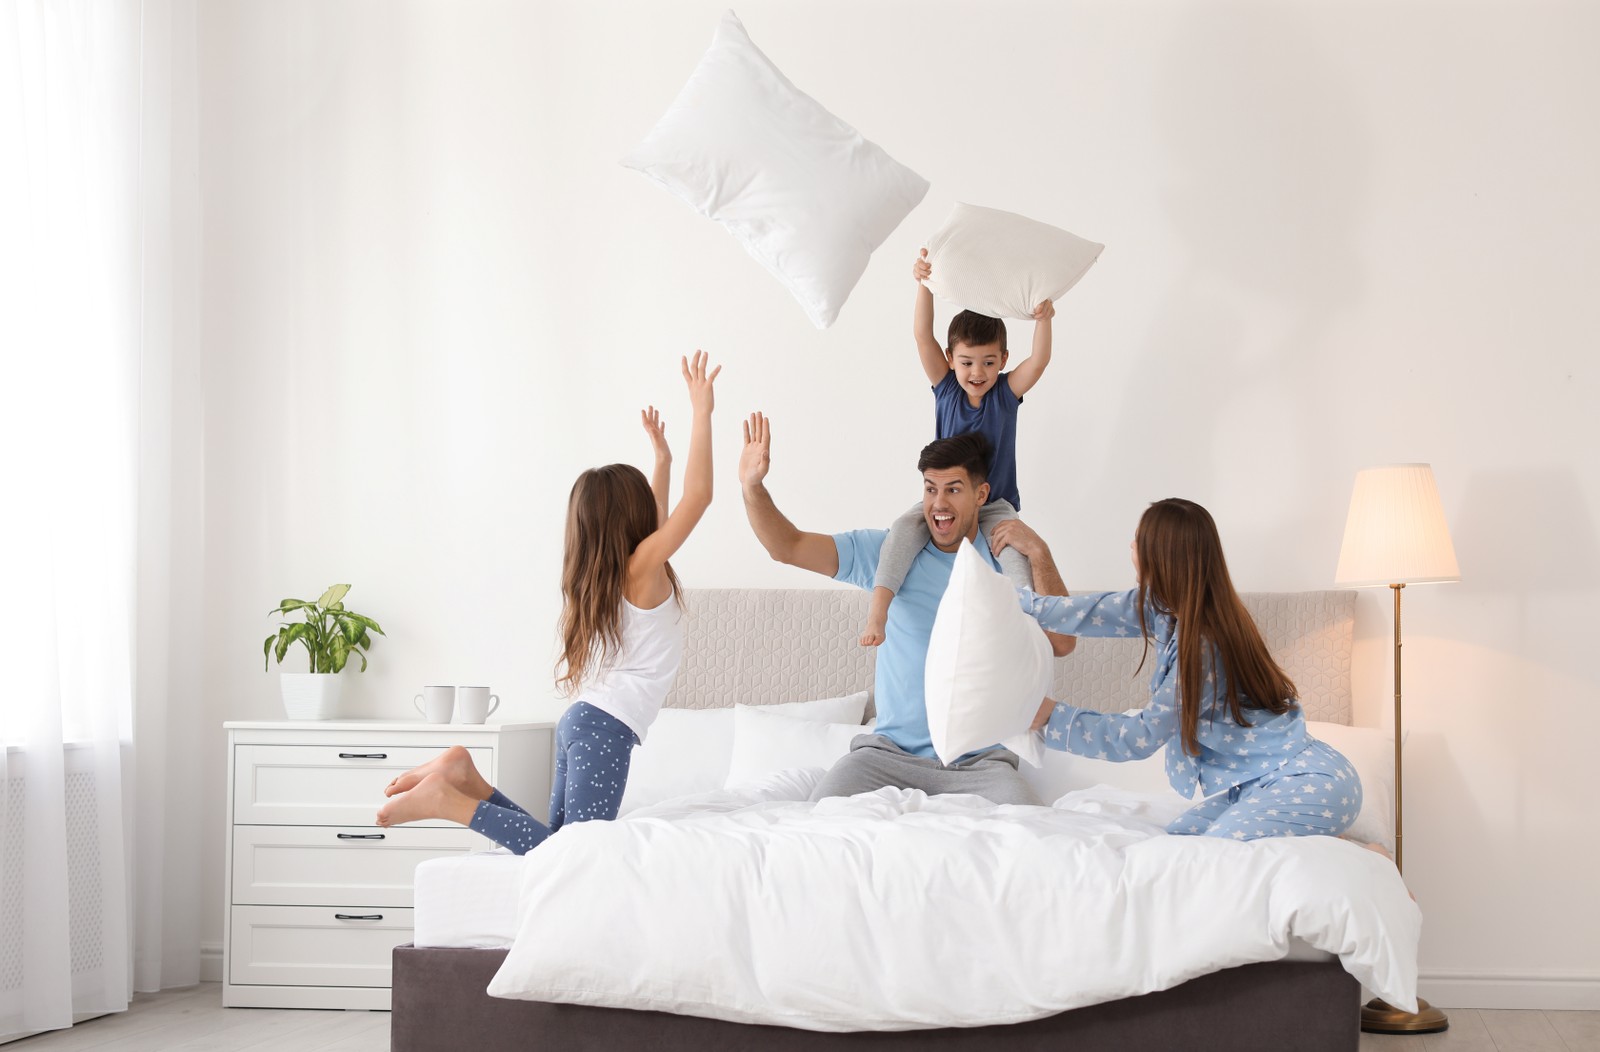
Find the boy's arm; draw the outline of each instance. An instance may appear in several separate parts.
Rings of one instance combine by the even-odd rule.
[[[927,250],[923,248],[913,267],[913,276],[917,283],[917,291],[914,312],[914,336],[920,360],[931,385],[936,386],[944,379],[950,368],[943,349],[934,333],[934,306],[932,294],[922,281],[931,274],[931,266],[926,261]]]
[[[1055,311],[1051,301],[1045,300],[1034,311],[1035,327],[1030,356],[1009,373],[1009,384],[1013,393],[1020,398],[1037,383],[1051,359],[1052,349],[1052,321]]]

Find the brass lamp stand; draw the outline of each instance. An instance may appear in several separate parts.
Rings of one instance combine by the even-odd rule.
[[[1374,998],[1362,1007],[1361,1030],[1375,1033],[1425,1033],[1445,1031],[1449,1024],[1446,1014],[1418,996],[1418,1012],[1410,1013],[1394,1007],[1380,998]],[[1401,623],[1401,592],[1405,584],[1390,584],[1394,599],[1394,734],[1395,756],[1395,863],[1398,871],[1403,874],[1402,786]]]
[[[1395,766],[1394,803],[1396,868],[1402,868],[1402,782],[1401,591],[1407,583],[1460,581],[1459,569],[1430,465],[1413,463],[1363,469],[1356,476],[1335,580],[1338,585],[1352,587],[1389,585],[1394,596],[1394,732]],[[1418,997],[1418,1012],[1408,1014],[1376,998],[1363,1007],[1361,1029],[1377,1033],[1422,1033],[1442,1031],[1449,1027],[1446,1015]]]

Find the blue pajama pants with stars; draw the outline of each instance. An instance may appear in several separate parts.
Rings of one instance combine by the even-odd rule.
[[[1299,754],[1273,772],[1202,801],[1168,826],[1169,834],[1198,835],[1242,841],[1273,837],[1341,834],[1350,827],[1361,810],[1363,795],[1360,779],[1351,763],[1341,754],[1321,741],[1312,740]]]
[[[477,806],[469,827],[517,854],[526,854],[567,823],[616,818],[626,783],[632,750],[639,742],[632,730],[616,717],[581,700],[566,709],[557,726],[555,769],[548,824],[540,822],[497,790]]]

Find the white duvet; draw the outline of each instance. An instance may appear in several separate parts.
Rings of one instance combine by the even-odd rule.
[[[1388,860],[1347,841],[1321,837],[1239,843],[1163,834],[1166,815],[1152,798],[1103,787],[1067,795],[1053,807],[995,806],[979,798],[887,789],[857,797],[803,802],[815,774],[792,772],[750,790],[710,794],[639,811],[620,821],[571,825],[526,858],[515,943],[487,992],[502,997],[665,1011],[826,1031],[905,1029],[1009,1023],[1163,989],[1226,967],[1284,958],[1293,936],[1338,958],[1373,993],[1406,1010],[1414,1010],[1420,914]]]

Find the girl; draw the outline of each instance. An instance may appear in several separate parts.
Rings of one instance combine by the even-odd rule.
[[[1168,499],[1151,504],[1140,520],[1131,547],[1138,586],[1134,591],[1062,597],[1037,595],[1019,588],[1023,606],[1047,631],[1078,636],[1141,636],[1157,650],[1149,706],[1135,715],[1102,714],[1045,699],[1036,723],[1049,747],[1109,760],[1141,759],[1167,744],[1165,766],[1172,787],[1187,798],[1198,788],[1205,799],[1168,826],[1169,833],[1246,840],[1275,836],[1338,835],[1351,826],[1362,806],[1362,787],[1352,764],[1333,748],[1308,736],[1294,685],[1274,661],[1231,583],[1214,520],[1204,508],[1188,500]],[[1003,531],[1003,536],[1020,542],[1028,535],[1020,524]],[[1048,563],[1049,553],[1034,536],[1031,543]]]
[[[474,767],[466,750],[459,746],[393,780],[384,792],[390,799],[377,813],[380,827],[438,817],[470,827],[516,853],[524,855],[567,822],[615,819],[623,793],[633,747],[643,739],[676,675],[682,652],[678,580],[668,560],[685,542],[712,500],[711,421],[714,383],[721,366],[709,372],[706,353],[699,351],[681,364],[694,413],[689,458],[681,501],[667,514],[671,460],[662,425],[653,407],[641,414],[657,458],[652,482],[631,465],[615,464],[585,471],[574,484],[569,501],[562,582],[564,605],[559,627],[562,644],[558,682],[564,694],[580,698],[564,712],[557,727],[556,766],[548,824],[542,823],[490,786]]]

